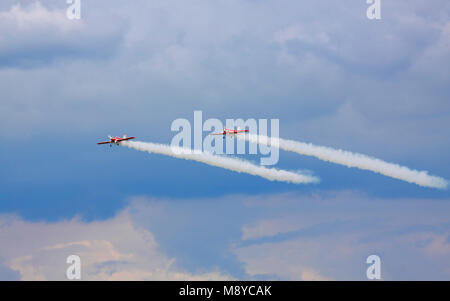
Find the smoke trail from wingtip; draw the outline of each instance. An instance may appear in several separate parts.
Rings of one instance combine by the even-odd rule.
[[[322,160],[346,166],[367,170],[387,176],[426,187],[444,189],[448,188],[448,182],[444,179],[437,176],[429,175],[427,171],[423,171],[413,170],[406,167],[361,154],[328,147],[314,145],[310,143],[306,143],[302,142],[252,134],[238,135],[236,137],[253,143],[257,143],[270,146],[277,147],[284,150],[294,152],[303,155],[312,156]]]
[[[250,162],[241,159],[219,156],[204,152],[191,151],[190,149],[160,144],[136,141],[124,141],[119,144],[121,145],[141,151],[169,156],[181,159],[191,160],[226,169],[241,173],[240,172],[262,177],[271,181],[278,181],[298,184],[315,183],[319,182],[318,178],[308,175],[282,170],[255,165]]]

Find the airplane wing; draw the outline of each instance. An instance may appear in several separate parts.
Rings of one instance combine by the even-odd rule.
[[[249,132],[249,130],[237,130],[236,132],[238,133],[245,132]]]
[[[104,142],[100,142],[96,144],[108,144],[112,142],[110,141],[106,141]]]
[[[129,137],[127,138],[123,138],[119,141],[124,141],[128,140],[135,139],[135,137]]]

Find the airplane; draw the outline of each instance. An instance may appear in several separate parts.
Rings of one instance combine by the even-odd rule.
[[[209,135],[223,135],[223,137],[224,139],[226,135],[234,135],[245,132],[249,132],[249,130],[241,130],[239,126],[237,130],[231,129],[224,129],[223,132],[217,133],[212,133]]]
[[[124,134],[122,138],[120,137],[113,137],[109,135],[108,136],[110,140],[110,141],[99,142],[96,144],[110,144],[110,148],[113,144],[118,145],[119,145],[120,142],[128,140],[135,139],[135,137],[128,137],[125,135]]]

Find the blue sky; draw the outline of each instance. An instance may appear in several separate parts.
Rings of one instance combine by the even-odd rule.
[[[170,131],[171,122],[179,117],[193,121],[193,110],[202,110],[205,118],[279,118],[281,137],[363,153],[449,179],[450,71],[450,6],[448,1],[382,1],[382,20],[367,20],[365,1],[224,1],[81,1],[82,20],[67,20],[65,1],[5,1],[0,4],[0,165],[0,279],[64,279],[67,255],[80,254],[86,279],[204,279],[365,280],[366,256],[379,253],[382,261],[382,277],[387,280],[450,279],[450,192],[425,188],[366,171],[348,168],[282,151],[277,168],[289,170],[310,170],[322,180],[319,184],[298,185],[275,182],[198,163],[139,152],[130,149],[102,147],[94,144],[108,134],[137,136],[142,141],[170,143],[174,133]],[[259,156],[246,156],[250,161],[259,162]]]

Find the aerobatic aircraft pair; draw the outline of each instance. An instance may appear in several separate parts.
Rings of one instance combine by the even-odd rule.
[[[99,142],[96,144],[109,144],[110,146],[114,145],[118,145],[123,141],[132,140],[130,139],[135,139],[135,137],[128,137],[124,134],[123,137],[119,137],[115,136],[116,137],[109,136],[107,137],[111,140],[107,141]],[[224,139],[227,135],[235,135],[240,133],[249,132],[249,130],[241,130],[239,127],[237,130],[233,129],[224,129],[223,132],[216,133],[212,133],[209,135],[223,135]]]

